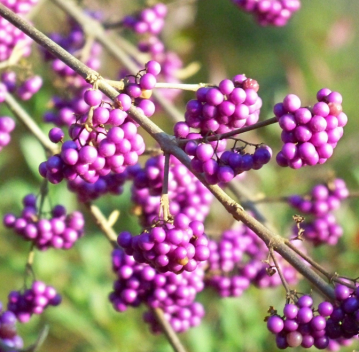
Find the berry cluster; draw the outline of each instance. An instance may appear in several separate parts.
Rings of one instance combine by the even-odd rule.
[[[157,61],[161,66],[161,72],[158,77],[162,82],[173,83],[181,83],[178,77],[179,71],[182,67],[183,63],[179,56],[174,52],[166,50],[163,42],[157,37],[151,35],[151,37],[141,40],[138,45],[139,50],[144,53],[149,54],[153,60]],[[180,93],[181,95],[181,90],[173,89],[158,89],[159,93],[165,98],[170,101],[173,101]]]
[[[123,173],[111,173],[104,176],[100,176],[98,180],[94,183],[85,182],[81,177],[77,176],[74,180],[69,180],[67,184],[67,188],[72,192],[76,193],[79,201],[85,203],[96,199],[108,193],[116,195],[119,195],[123,193],[123,186],[128,176],[126,169]]]
[[[152,7],[147,8],[138,13],[134,15],[129,15],[124,17],[122,21],[123,26],[132,29],[135,33],[140,34],[147,34],[158,35],[162,31],[164,24],[164,19],[167,14],[167,6],[162,3],[158,3]]]
[[[201,303],[197,302],[193,302],[188,305],[184,307],[180,306],[176,306],[164,307],[163,310],[165,319],[171,324],[171,326],[176,333],[182,333],[186,331],[190,328],[200,325],[201,321],[205,314],[205,310]],[[152,310],[143,313],[143,320],[150,325],[151,333],[158,334],[162,332],[162,329],[155,316]]]
[[[216,184],[220,182],[227,183],[232,180],[236,176],[252,169],[257,170],[270,161],[272,154],[271,148],[265,145],[257,145],[253,154],[247,153],[245,151],[245,147],[232,148],[230,151],[224,151],[219,158],[217,155],[218,147],[216,151],[211,144],[198,144],[194,141],[188,141],[185,147],[185,150],[188,155],[194,156],[190,163],[195,171],[204,173],[206,180],[209,184]]]
[[[157,82],[157,77],[160,73],[162,68],[158,62],[154,60],[149,60],[145,65],[145,69],[141,71],[135,76],[129,76],[124,79],[125,84],[125,88],[124,90],[126,94],[123,94],[123,96],[127,96],[134,101],[134,105],[138,108],[140,108],[147,117],[151,117],[155,111],[155,106],[153,102],[149,99],[152,94],[152,90],[155,86]]]
[[[1,42],[0,47],[0,62],[10,59],[9,58],[13,53],[14,49],[21,50],[21,53],[20,57],[26,57],[30,55],[31,51],[30,44],[31,46],[32,40],[23,32],[17,28],[4,18],[0,18],[0,30],[2,34]],[[37,4],[38,0],[28,0],[20,1],[4,0],[0,0],[0,3],[4,5],[17,14],[21,15],[25,15],[31,10],[33,6]]]
[[[278,348],[283,349],[287,347],[295,347],[300,346],[307,348],[314,346],[319,349],[323,349],[327,348],[332,340],[340,342],[344,339],[350,339],[359,334],[359,329],[357,324],[359,311],[359,289],[354,292],[347,287],[342,285],[335,286],[335,293],[338,304],[333,306],[330,302],[321,302],[318,306],[318,310],[313,309],[313,299],[309,296],[305,295],[299,298],[297,302],[286,304],[283,311],[284,316],[274,315],[270,316],[267,321],[267,329],[276,335],[276,341]],[[319,315],[314,315],[317,310]]]
[[[317,245],[325,243],[331,245],[335,245],[343,233],[342,227],[338,224],[334,215],[332,212],[340,207],[341,201],[349,196],[349,192],[343,179],[336,179],[328,185],[319,184],[315,186],[308,197],[303,197],[299,195],[292,195],[288,200],[290,205],[303,213],[312,215],[314,219],[310,222],[303,225],[304,233],[304,237]],[[298,230],[295,226],[294,230],[295,234]]]
[[[202,135],[206,135],[213,132],[220,133],[224,133],[234,129],[255,124],[258,120],[262,101],[258,95],[259,85],[256,81],[241,74],[233,77],[232,80],[226,78],[220,82],[218,87],[202,87],[197,90],[195,99],[189,101],[186,106],[185,120],[188,127],[186,128],[182,122],[175,125],[174,130],[176,137],[182,138],[186,138],[189,132],[189,127],[199,129]]]
[[[16,323],[17,321],[16,317],[14,313],[10,311],[3,311],[3,307],[0,301],[0,338],[3,344],[9,347],[9,349],[13,348],[17,350],[23,348],[23,341],[21,337],[17,333]],[[2,352],[4,351],[0,346],[0,351]]]
[[[40,174],[54,184],[61,182],[64,178],[68,180],[73,180],[79,176],[87,182],[94,183],[102,176],[108,175],[112,171],[116,173],[123,173],[127,165],[135,165],[138,160],[138,156],[144,152],[145,148],[144,140],[137,132],[137,126],[131,121],[126,112],[131,106],[132,102],[130,97],[126,94],[122,93],[117,97],[117,103],[122,108],[108,109],[100,105],[102,102],[102,93],[97,90],[87,90],[84,95],[85,102],[91,107],[88,113],[80,117],[77,123],[71,125],[69,129],[69,134],[72,139],[63,143],[61,147],[61,153],[50,157],[47,161],[40,164],[39,169]],[[110,126],[108,130],[105,128],[105,124]]]
[[[65,126],[70,127],[71,125],[76,123],[76,116],[82,115],[88,112],[89,108],[84,99],[84,95],[86,90],[90,87],[85,81],[86,87],[81,88],[72,88],[71,98],[62,98],[58,96],[54,96],[52,99],[53,111],[50,110],[44,113],[43,119],[46,123],[50,123],[55,125],[59,127],[63,127]],[[102,98],[104,99],[104,95]]]
[[[255,233],[242,223],[238,228],[224,231],[219,240],[210,240],[209,243],[210,254],[208,260],[208,272],[215,274],[210,274],[206,281],[206,285],[215,289],[221,297],[233,297],[240,296],[249,287],[250,283],[261,288],[278,286],[282,283],[279,276],[276,272],[273,276],[268,275],[268,263],[263,262],[268,256],[268,251],[267,247],[263,241],[257,237]],[[277,261],[280,266],[286,280],[291,284],[295,284],[298,280],[298,276],[293,268],[277,254],[275,254]]]
[[[44,59],[51,62],[51,66],[53,70],[59,78],[59,85],[62,86],[65,84],[66,92],[72,92],[65,97],[55,96],[52,99],[53,111],[48,111],[44,114],[43,118],[45,122],[52,123],[59,127],[68,126],[76,122],[76,115],[84,114],[88,112],[88,106],[84,100],[84,92],[91,87],[85,80],[72,69],[60,60],[52,56],[49,52],[44,50],[43,53]],[[91,69],[98,71],[101,64],[99,56],[103,50],[99,43],[94,42],[87,53],[86,37],[80,25],[69,19],[68,24],[70,31],[68,35],[64,36],[58,33],[49,34],[50,38],[70,53],[78,57]],[[104,101],[105,96],[101,97]]]
[[[42,86],[43,81],[41,77],[36,75],[29,77],[25,80],[21,81],[17,79],[17,74],[13,71],[5,71],[1,76],[2,87],[0,89],[12,93],[16,93],[17,97],[22,100],[29,100],[33,95],[37,93]]]
[[[1,43],[0,44],[0,62],[4,62],[9,59],[9,67],[1,74],[1,85],[0,90],[4,92],[16,93],[21,100],[28,100],[42,87],[42,78],[39,76],[28,77],[25,79],[18,80],[16,72],[12,70],[11,66],[17,64],[20,58],[27,57],[31,54],[31,47],[32,39],[5,19],[1,17],[0,22]],[[1,3],[20,16],[26,15],[38,2],[38,0],[26,0],[20,1],[0,0]]]
[[[164,43],[158,37],[163,27],[165,17],[167,13],[167,6],[161,3],[159,3],[150,8],[144,9],[139,15],[131,16],[126,16],[123,22],[124,26],[133,30],[137,34],[143,34],[150,33],[139,41],[138,46],[139,51],[149,55],[151,59],[159,62],[162,68],[158,78],[163,82],[174,83],[179,83],[178,72],[182,67],[183,65],[182,61],[175,52],[166,50]],[[159,93],[168,100],[173,101],[181,92],[180,90],[172,89],[159,89]],[[121,70],[119,77],[122,78],[128,76],[129,72],[125,70]],[[133,60],[138,64],[138,59],[134,56]]]
[[[150,230],[145,230],[139,235],[134,237],[128,232],[123,232],[119,235],[118,240],[119,245],[125,249],[126,254],[133,255],[134,259],[139,263],[147,263],[159,272],[164,273],[168,271],[179,273],[183,271],[193,272],[200,263],[208,259],[209,255],[208,241],[204,233],[204,226],[202,222],[196,221],[191,221],[186,215],[179,213],[174,219],[173,224],[158,221]]]
[[[317,96],[318,103],[314,104],[311,108],[301,107],[301,101],[295,94],[289,94],[284,98],[283,103],[279,103],[275,105],[273,110],[282,129],[281,139],[284,144],[281,150],[277,155],[277,164],[283,167],[289,166],[294,169],[298,169],[304,166],[322,164],[326,162],[332,155],[333,151],[343,134],[343,128],[346,124],[348,120],[346,114],[342,112],[342,97],[340,93],[324,88],[318,91]]]
[[[341,350],[343,346],[348,346],[352,345],[355,340],[356,342],[358,338],[356,337],[352,339],[339,338],[334,340],[330,339],[329,342],[327,349],[329,351],[337,352]]]
[[[207,188],[175,157],[171,156],[168,179],[168,185],[170,205],[170,213],[175,217],[180,213],[185,214],[191,221],[196,220],[203,222],[209,211],[213,196]],[[132,193],[132,200],[136,205],[136,213],[141,216],[141,223],[144,227],[151,226],[154,219],[158,217],[160,206],[160,198],[162,190],[164,162],[165,156],[156,156],[148,159],[143,169],[138,166],[130,167],[128,171],[133,180]]]
[[[293,14],[295,12],[299,10],[301,6],[300,0],[232,0],[234,4],[238,6],[241,9],[249,13],[253,14],[257,21],[261,26],[285,26]]]
[[[112,254],[112,267],[117,276],[117,280],[114,284],[114,291],[110,294],[109,298],[115,310],[121,312],[125,311],[129,306],[137,307],[142,303],[146,304],[149,308],[160,308],[164,311],[165,318],[176,332],[183,332],[193,326],[199,325],[204,314],[204,310],[201,304],[194,301],[198,292],[202,291],[204,286],[203,281],[204,274],[203,270],[199,267],[192,273],[184,272],[178,275],[170,272],[164,273],[159,273],[147,264],[140,264],[136,262],[133,256],[127,255],[122,249],[115,249]],[[156,321],[150,312],[144,313],[144,320],[150,324],[153,332],[161,332]]]
[[[52,219],[39,218],[38,210],[36,206],[36,195],[30,194],[24,197],[23,202],[24,208],[20,217],[16,217],[13,213],[5,214],[3,220],[5,227],[12,228],[15,232],[26,240],[33,242],[39,250],[46,250],[49,248],[66,249],[70,249],[79,238],[83,236],[84,232],[84,219],[82,213],[76,211],[66,216],[66,209],[60,205],[55,206],[51,211]]]
[[[70,53],[76,56],[87,55],[87,57],[82,57],[84,60],[86,65],[92,69],[97,71],[100,67],[101,63],[99,57],[102,51],[101,45],[97,42],[93,42],[88,53],[82,53],[83,50],[86,43],[86,37],[80,25],[70,19],[68,21],[69,33],[66,37],[59,33],[53,33],[49,35],[51,39]],[[71,68],[59,59],[53,56],[48,51],[44,50],[43,53],[45,61],[50,61],[54,72],[59,76],[65,80],[68,87],[88,88],[89,84]]]
[[[0,117],[0,151],[6,146],[10,143],[11,138],[10,133],[14,130],[15,126],[15,121],[10,117]]]
[[[11,291],[8,296],[8,310],[13,312],[16,316],[20,323],[24,323],[28,321],[33,314],[42,314],[45,308],[46,308],[50,305],[55,306],[59,305],[61,302],[61,296],[57,293],[55,288],[51,286],[47,286],[44,282],[38,281],[33,281],[31,288],[26,290],[22,293],[19,291]]]

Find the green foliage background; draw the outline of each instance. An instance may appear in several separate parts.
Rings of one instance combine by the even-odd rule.
[[[174,9],[169,17],[165,39],[171,49],[178,51],[186,64],[196,60],[201,63],[201,70],[186,82],[218,82],[224,78],[243,73],[258,80],[261,86],[260,93],[264,103],[260,119],[272,117],[271,107],[289,93],[299,94],[304,104],[314,104],[316,91],[325,86],[342,93],[344,100],[343,107],[349,118],[344,135],[329,162],[323,165],[294,171],[277,167],[274,161],[259,171],[249,172],[243,183],[255,194],[263,193],[269,196],[308,192],[314,183],[323,182],[334,172],[338,177],[343,177],[352,191],[359,188],[358,132],[359,122],[357,115],[359,77],[359,24],[357,20],[359,5],[358,0],[302,0],[302,8],[285,28],[263,28],[258,26],[250,15],[243,13],[227,0],[203,0],[184,9],[180,7]],[[30,323],[18,327],[27,345],[33,342],[43,324],[50,324],[50,334],[40,351],[87,352],[91,351],[166,352],[172,350],[163,336],[152,336],[142,321],[142,309],[131,309],[121,314],[114,312],[107,299],[114,279],[110,265],[111,247],[73,195],[67,191],[64,184],[49,187],[52,204],[62,203],[71,211],[80,208],[87,215],[86,236],[70,251],[50,251],[36,253],[34,270],[37,278],[55,286],[63,296],[63,304],[57,308],[50,308],[40,317],[33,317]],[[285,301],[283,288],[261,290],[251,287],[241,298],[219,300],[213,292],[200,293],[199,300],[206,306],[207,314],[202,325],[180,336],[188,350],[194,352],[275,351],[274,338],[266,330],[263,319],[270,304],[281,310]],[[10,145],[0,153],[0,215],[9,212],[20,213],[22,197],[30,192],[38,193],[41,181],[36,169],[45,156],[40,144],[18,123]],[[346,232],[338,246],[309,249],[310,253],[328,269],[350,277],[357,277],[359,237],[357,215],[359,202],[354,199],[346,201],[336,215]],[[24,267],[30,246],[0,225],[0,301],[5,302],[9,291],[23,287]],[[43,113],[48,109],[51,96],[57,89],[53,88],[54,77],[35,53],[34,58],[34,71],[44,75],[45,84],[40,93],[24,106],[46,132],[50,128],[41,122]],[[140,228],[131,212],[129,184],[123,195],[116,197],[107,197],[96,202],[105,214],[109,215],[113,209],[119,209],[122,215],[115,226],[117,231],[124,229],[138,232]],[[82,2],[84,6],[98,10],[103,8],[104,18],[114,20],[141,7],[141,2],[92,0]],[[283,204],[260,205],[260,208],[284,236],[289,234],[293,211]],[[63,14],[48,1],[33,21],[43,31],[65,30]],[[276,153],[280,147],[280,131],[277,125],[244,136],[248,140],[268,143]],[[223,230],[231,224],[231,220],[216,203],[207,222],[207,229]],[[120,65],[104,53],[103,73],[115,79]],[[154,119],[169,131],[173,131],[167,116],[160,115]],[[299,291],[306,292],[311,288],[305,281],[298,286]],[[192,94],[185,94],[185,99],[176,104],[183,111],[185,100],[191,98]],[[351,347],[343,347],[342,352],[359,348],[356,341]],[[0,106],[1,114],[9,114],[5,107]],[[171,30],[173,26],[181,28],[179,32]],[[179,25],[184,21],[189,23],[184,28]]]

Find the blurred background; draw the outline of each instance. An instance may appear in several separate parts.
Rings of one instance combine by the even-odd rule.
[[[278,167],[274,159],[260,171],[250,171],[242,182],[253,195],[282,196],[308,193],[314,184],[325,181],[334,174],[345,180],[349,189],[355,191],[359,189],[358,97],[359,71],[359,2],[355,0],[302,0],[302,7],[284,28],[260,27],[251,15],[241,11],[228,0],[184,1],[171,6],[162,37],[166,45],[180,56],[186,66],[199,64],[199,70],[184,82],[189,83],[209,82],[218,84],[220,80],[244,73],[260,83],[259,93],[263,101],[260,120],[273,117],[272,107],[290,93],[298,94],[305,106],[316,102],[316,92],[324,86],[343,94],[343,109],[350,119],[332,158],[326,164],[297,170]],[[36,253],[34,268],[37,278],[55,287],[63,295],[63,303],[57,308],[50,307],[43,315],[33,317],[29,323],[18,326],[27,346],[33,342],[42,326],[49,323],[50,333],[40,351],[85,352],[93,351],[168,352],[172,350],[164,336],[152,336],[142,320],[143,309],[130,309],[123,313],[115,312],[107,299],[115,277],[111,270],[111,246],[97,228],[84,207],[78,204],[75,196],[66,190],[66,184],[50,185],[51,204],[64,204],[70,212],[78,208],[83,211],[87,220],[85,236],[69,251],[50,250]],[[260,290],[252,286],[241,298],[218,299],[214,291],[199,293],[198,299],[205,307],[207,312],[202,325],[181,335],[183,342],[190,352],[275,351],[275,339],[267,330],[263,320],[270,305],[282,310],[285,300],[285,293],[282,287]],[[37,170],[39,163],[46,159],[40,143],[18,122],[10,144],[0,154],[0,217],[9,212],[20,214],[22,199],[27,193],[39,193],[41,179]],[[336,213],[338,221],[344,227],[344,235],[335,247],[308,248],[309,253],[328,270],[353,278],[358,277],[359,230],[357,216],[359,200],[349,198]],[[22,288],[29,245],[0,224],[0,300],[6,303],[8,291]],[[34,71],[46,80],[40,92],[23,105],[46,132],[52,127],[42,122],[42,116],[49,108],[52,95],[62,93],[53,76],[34,46],[31,62]],[[131,213],[130,184],[126,184],[124,192],[121,196],[107,196],[95,202],[107,216],[116,208],[122,213],[115,226],[116,231],[127,230],[139,233],[140,229],[136,217]],[[103,0],[84,0],[79,3],[87,9],[101,12],[104,21],[114,21],[143,8],[142,1]],[[66,16],[48,0],[33,19],[34,24],[46,33],[57,31],[67,33]],[[285,203],[261,204],[260,209],[284,237],[291,233],[293,211]],[[242,135],[248,142],[269,144],[276,155],[281,146],[279,125],[272,125],[260,130]],[[207,231],[219,233],[231,225],[232,219],[215,202],[206,223]],[[101,74],[112,79],[116,78],[121,65],[103,50]],[[173,123],[162,112],[152,118],[171,134]],[[184,112],[185,102],[194,97],[193,93],[186,92],[175,103]],[[298,285],[299,292],[309,292],[311,288],[305,281]],[[136,37],[122,29],[119,33],[135,43]],[[358,342],[349,347],[342,347],[341,352],[359,349]],[[10,114],[4,106],[0,106],[1,117]],[[144,131],[143,136],[151,146],[151,141]]]

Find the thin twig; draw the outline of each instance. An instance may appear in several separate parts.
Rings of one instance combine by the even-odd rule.
[[[348,198],[358,198],[359,196],[359,191],[351,191],[348,196]]]
[[[40,219],[42,217],[44,204],[46,197],[48,194],[48,180],[46,179],[44,179],[41,185],[40,192],[40,203],[38,213],[38,218]]]
[[[58,147],[49,140],[49,139],[33,120],[21,106],[13,97],[10,93],[6,93],[5,99],[5,103],[7,106],[20,121],[22,121],[26,128],[36,137],[46,150],[52,154],[56,154],[58,151]]]
[[[281,268],[279,265],[274,253],[273,248],[269,247],[269,249],[270,255],[273,261],[277,271],[280,277],[282,284],[286,291],[286,294],[288,298],[290,297],[290,293],[291,291],[287,282],[284,276]]]
[[[48,334],[49,329],[48,325],[45,325],[41,330],[39,335],[34,344],[33,344],[26,348],[20,349],[14,349],[14,347],[11,347],[6,344],[0,338],[0,350],[4,352],[36,352],[41,346],[45,340]]]
[[[249,190],[240,183],[236,181],[232,181],[227,186],[233,194],[241,203],[244,208],[250,210],[253,214],[255,218],[268,228],[271,229],[271,225],[261,212],[258,209],[253,202],[250,197],[251,196]]]
[[[153,156],[162,155],[163,153],[162,149],[160,148],[152,147],[154,148],[146,148],[146,149],[142,155],[148,155]]]
[[[259,195],[261,196],[256,197],[253,199],[253,203],[268,203],[283,202],[287,203],[290,197],[281,196],[277,197],[267,197],[263,195]]]
[[[172,346],[175,352],[186,352],[186,350],[181,343],[177,335],[176,335],[168,321],[165,319],[164,314],[162,310],[158,308],[154,308],[153,311],[156,318],[166,336],[168,340]]]
[[[33,269],[33,265],[35,254],[35,243],[31,243],[30,248],[25,266],[24,277],[24,287],[26,290],[27,286],[27,279],[29,275],[33,275],[32,276],[33,281],[36,280],[35,274]]]
[[[34,260],[35,253],[34,248],[35,247],[34,243],[32,243],[30,249],[28,257],[26,264],[26,266],[28,266],[32,267]]]
[[[49,326],[47,325],[45,325],[40,332],[40,333],[37,339],[33,345],[29,346],[29,347],[19,351],[20,352],[36,352],[41,346],[44,342],[48,334],[49,330]]]
[[[267,197],[265,196],[266,195],[260,194],[252,200],[254,204],[255,203],[265,203],[284,202],[288,202],[290,198],[290,196],[277,196],[279,197],[271,196]],[[352,191],[354,192],[350,192],[347,198],[358,198],[359,196],[359,191]],[[311,199],[311,195],[305,194],[307,195],[301,195],[302,198],[306,198]]]
[[[336,273],[330,273],[319,264],[316,262],[310,257],[295,246],[290,240],[286,239],[285,241],[286,245],[299,255],[302,258],[327,278],[329,282],[333,281],[349,287],[356,290],[356,286],[354,285],[349,284],[347,281],[340,279]]]
[[[120,215],[120,211],[116,209],[112,211],[108,218],[107,223],[109,227],[113,227],[114,225],[117,221]]]
[[[165,160],[163,174],[163,181],[162,190],[162,194],[167,194],[168,196],[168,187],[169,173],[170,155],[169,153],[165,153]]]
[[[169,173],[170,155],[169,153],[165,153],[165,160],[163,172],[163,177],[162,192],[160,202],[160,216],[162,211],[163,219],[165,222],[169,221],[173,221],[173,218],[171,214],[170,215],[169,202],[168,189]]]
[[[119,248],[119,247],[117,243],[117,235],[116,233],[110,225],[109,222],[102,213],[100,209],[95,205],[90,203],[86,203],[85,205],[89,210],[97,225],[105,235],[113,247],[114,248]]]
[[[216,134],[212,136],[206,137],[206,142],[215,141],[229,138],[234,136],[240,134],[267,126],[278,122],[278,119],[275,117],[268,119],[249,126],[237,129],[221,134]],[[180,139],[176,142],[181,146],[187,143],[191,139]],[[203,139],[197,139],[197,141],[201,141]]]
[[[140,63],[143,67],[145,63],[151,60],[151,55],[147,53],[139,51],[137,47],[125,38],[118,36],[117,36],[113,38],[113,39],[116,45],[120,46],[126,53],[134,58],[136,58],[136,61]]]
[[[193,84],[172,83],[161,82],[157,82],[155,86],[155,88],[176,89],[184,90],[188,91],[192,91],[196,92],[199,88],[213,86],[213,85],[205,83]]]
[[[123,27],[123,21],[121,18],[121,20],[114,22],[105,22],[102,24],[103,28],[107,30],[122,29]]]

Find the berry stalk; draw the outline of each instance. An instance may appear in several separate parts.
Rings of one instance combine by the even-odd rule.
[[[281,269],[276,258],[272,247],[269,247],[270,256],[272,259],[276,269],[279,275],[283,286],[286,291],[286,294],[288,298],[290,297],[290,293],[291,291]]]
[[[249,126],[237,129],[221,134],[217,134],[212,136],[206,137],[206,142],[208,142],[220,140],[229,138],[234,136],[240,134],[267,126],[278,122],[278,119],[275,117],[268,119]],[[177,142],[179,146],[185,145],[191,139],[179,139]],[[197,141],[201,141],[203,139],[198,139]],[[197,140],[195,138],[194,140],[195,142]]]

